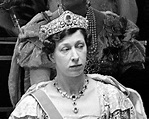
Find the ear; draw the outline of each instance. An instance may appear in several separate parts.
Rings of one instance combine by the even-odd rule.
[[[55,61],[53,53],[51,54],[48,55],[48,56],[50,60],[54,63],[55,63]]]

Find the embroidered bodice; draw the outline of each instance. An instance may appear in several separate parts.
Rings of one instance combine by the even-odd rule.
[[[20,102],[19,102],[9,118],[10,119],[16,118],[29,119],[39,118],[40,119],[50,119],[41,107],[34,97],[33,98],[30,94],[39,89],[45,91],[45,92],[51,100],[60,113],[64,119],[100,119],[98,118],[109,119],[119,118],[130,119],[135,119],[136,113],[134,108],[131,102],[127,96],[122,92],[115,87],[109,84],[105,84],[105,83],[100,81],[99,79],[104,80],[101,78],[105,78],[105,76],[100,76],[98,80],[95,80],[91,78],[89,78],[89,83],[88,88],[84,94],[85,95],[78,100],[78,101],[79,108],[80,110],[78,114],[73,114],[72,109],[71,105],[72,105],[68,99],[61,97],[57,93],[53,87],[52,81],[47,82],[38,84],[38,85],[31,87],[22,98]]]

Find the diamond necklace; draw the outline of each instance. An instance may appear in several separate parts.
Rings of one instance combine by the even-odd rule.
[[[70,99],[74,102],[72,103],[73,105],[73,110],[72,110],[76,115],[79,111],[79,108],[78,110],[76,100],[80,98],[80,97],[84,95],[85,90],[87,89],[87,86],[89,82],[88,78],[87,80],[86,78],[84,84],[82,88],[79,92],[78,95],[74,94],[70,95],[68,95],[68,93],[64,91],[62,91],[61,87],[58,86],[58,82],[55,81],[55,79],[53,84],[56,89],[62,96],[63,97],[69,99]]]

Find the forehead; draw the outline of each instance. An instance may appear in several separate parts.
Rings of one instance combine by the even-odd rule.
[[[84,37],[81,31],[79,30],[76,31],[76,32],[70,35],[64,37],[59,43],[60,45],[68,43],[75,43],[79,41],[85,41]]]

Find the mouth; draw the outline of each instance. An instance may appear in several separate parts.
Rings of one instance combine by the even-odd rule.
[[[70,66],[70,69],[78,69],[82,68],[83,65],[81,64],[76,64],[78,65],[74,65]]]

